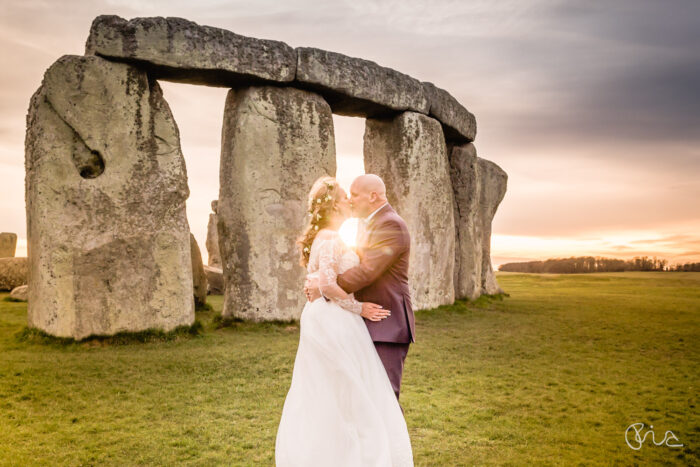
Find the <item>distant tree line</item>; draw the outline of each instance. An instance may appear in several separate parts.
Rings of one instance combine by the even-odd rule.
[[[668,270],[673,271],[687,271],[700,272],[700,263],[687,263],[683,264],[674,265],[676,266],[668,269]]]
[[[636,271],[700,271],[700,263],[677,264],[671,268],[665,259],[650,258],[646,256],[638,257],[628,260],[600,257],[584,256],[582,257],[557,258],[540,261],[534,261],[511,263],[506,263],[499,266],[498,271],[537,273],[582,273]]]

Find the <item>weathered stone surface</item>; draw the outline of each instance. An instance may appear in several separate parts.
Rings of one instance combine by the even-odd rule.
[[[504,292],[499,286],[493,272],[490,253],[492,222],[498,206],[504,197],[507,186],[507,173],[496,164],[490,161],[478,157],[479,175],[481,179],[480,208],[481,217],[480,215],[482,238],[482,292],[486,294],[495,294]]]
[[[23,285],[16,287],[11,291],[10,296],[12,299],[22,301],[27,301],[28,293],[28,286],[26,285]]]
[[[457,299],[467,298],[472,300],[483,294],[493,294],[502,292],[495,279],[490,259],[491,227],[493,217],[500,202],[505,195],[507,178],[506,173],[492,162],[478,157],[475,146],[471,143],[452,147],[450,161],[452,183],[455,199],[455,235],[456,239],[455,258],[455,295]]]
[[[190,233],[191,261],[192,260],[193,289],[195,305],[202,305],[206,304],[206,299],[208,287],[207,286],[207,278],[204,269],[200,250],[193,234]]]
[[[367,119],[364,140],[365,171],[379,175],[386,183],[388,201],[406,221],[411,237],[411,248],[409,260],[409,279],[413,309],[423,309],[454,303],[454,226],[453,199],[446,146],[441,126],[437,120],[415,112],[404,112],[390,120]]]
[[[189,193],[177,127],[157,81],[149,80],[146,73],[126,64],[111,62],[98,57],[63,56],[46,71],[42,84],[32,97],[27,120],[25,151],[29,270],[28,324],[53,335],[81,339],[90,335],[103,335],[154,328],[165,330],[194,323],[194,308],[188,222],[185,213],[185,201]]]
[[[208,288],[207,293],[213,295],[223,295],[225,291],[224,282],[223,271],[221,268],[204,265],[204,271],[207,277],[207,286]]]
[[[314,48],[304,47],[294,49],[282,42],[242,36],[227,30],[203,25],[178,17],[145,17],[128,20],[114,15],[101,15],[93,20],[85,51],[86,55],[96,55],[114,60],[132,63],[148,71],[152,78],[204,85],[231,87],[283,83],[320,93],[337,114],[364,117],[388,117],[398,112],[413,111],[430,115],[442,122],[447,139],[459,143],[474,141],[476,133],[476,122],[474,116],[446,91],[429,82],[421,82],[407,75],[372,61]]]
[[[218,230],[226,289],[222,315],[258,321],[298,319],[305,303],[302,287],[306,270],[299,265],[295,240],[301,233],[306,215],[306,198],[314,180],[323,175],[335,175],[336,168],[334,135],[331,109],[321,97],[313,93],[288,87],[252,87],[229,91],[225,105],[220,176],[220,193],[218,207]]]
[[[15,257],[17,239],[17,235],[15,233],[3,232],[0,235],[0,258],[11,257]]]
[[[474,116],[446,91],[428,82],[423,83],[407,75],[372,61],[314,48],[304,47],[294,49],[282,42],[242,36],[227,30],[203,25],[178,17],[147,17],[128,20],[114,15],[101,15],[93,20],[85,51],[86,55],[96,55],[114,60],[130,62],[147,70],[153,78],[196,84],[231,87],[295,82],[294,86],[321,93],[336,114],[365,117],[388,117],[398,112],[413,111],[429,115],[443,122],[446,139],[461,143],[474,140],[476,133],[476,122]]]
[[[301,86],[320,92],[328,102],[335,113],[343,115],[370,117],[409,110],[427,114],[429,110],[429,103],[421,82],[409,76],[371,61],[313,48],[296,48],[298,58],[296,74],[296,80]]]
[[[3,258],[0,258],[0,290],[6,291],[10,291],[16,287],[27,284],[28,282],[28,262],[27,257],[7,257]]]
[[[423,85],[430,104],[429,115],[437,119],[442,123],[446,138],[458,142],[474,141],[476,134],[476,120],[473,114],[458,102],[451,94],[429,82],[424,82]]]
[[[217,214],[218,204],[218,200],[213,200],[211,204],[213,213],[212,211],[209,216],[207,231],[207,236],[205,244],[208,254],[208,265],[213,267],[222,268],[222,264],[219,247],[218,224],[218,218]]]
[[[481,231],[482,226],[480,208],[481,179],[479,173],[476,149],[474,145],[470,143],[462,146],[456,146],[451,149],[450,166],[452,185],[455,198],[454,208],[455,228],[455,271],[454,278],[456,299],[475,299],[481,294],[482,262],[483,251],[482,246],[483,233]]]
[[[135,63],[147,69],[153,78],[196,84],[230,87],[236,85],[266,82],[290,82],[294,79],[296,66],[296,54],[293,48],[282,42],[245,37],[223,29],[200,25],[182,18],[172,17],[157,17],[135,18],[129,21],[114,15],[101,15],[93,21],[86,45],[86,55],[96,55]]]

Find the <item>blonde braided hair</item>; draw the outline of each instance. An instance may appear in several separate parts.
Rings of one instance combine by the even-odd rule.
[[[328,176],[322,176],[314,182],[310,191],[307,202],[307,210],[308,220],[301,236],[297,239],[296,243],[300,248],[300,263],[305,268],[308,264],[310,254],[311,246],[319,230],[327,226],[330,220],[332,212],[339,198],[340,187],[335,178]]]

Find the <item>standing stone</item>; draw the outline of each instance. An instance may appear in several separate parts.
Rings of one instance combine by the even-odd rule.
[[[235,317],[257,321],[298,319],[306,301],[302,289],[306,271],[299,263],[299,252],[294,242],[301,233],[307,216],[306,207],[308,193],[314,181],[322,175],[335,175],[336,167],[334,135],[331,108],[319,95],[289,87],[248,87],[229,91],[226,101],[223,127],[218,214],[218,229],[226,290],[222,315],[226,318]]]
[[[190,241],[192,264],[193,287],[193,291],[195,303],[195,306],[206,304],[206,299],[208,287],[207,286],[207,277],[205,273],[200,250],[193,234],[190,233]]]
[[[451,149],[450,167],[452,184],[455,200],[454,206],[455,228],[455,272],[454,276],[455,290],[455,298],[475,300],[481,294],[482,262],[483,251],[482,246],[483,233],[481,231],[482,226],[480,208],[481,179],[478,175],[479,171],[475,146],[471,143],[461,146],[456,146]]]
[[[10,294],[10,298],[15,300],[16,301],[22,301],[26,302],[27,300],[28,290],[28,286],[26,285],[22,285],[17,287],[16,287],[12,290]]]
[[[223,274],[223,270],[221,268],[206,265],[202,266],[207,277],[207,293],[211,295],[223,295],[225,291]]]
[[[482,293],[487,294],[491,294],[504,293],[497,283],[492,267],[490,249],[492,225],[493,218],[500,203],[504,197],[507,186],[507,173],[496,164],[490,161],[478,157],[479,175],[481,179],[480,208],[480,217],[482,237],[482,247],[483,251],[482,258]]]
[[[16,287],[27,284],[28,282],[28,261],[27,257],[6,257],[4,258],[0,258],[0,291],[10,291]]]
[[[218,210],[218,200],[214,200],[211,202],[212,212],[209,216],[207,231],[207,236],[205,244],[208,254],[208,265],[213,267],[220,268],[222,267],[219,245],[217,208]]]
[[[17,235],[14,233],[2,232],[0,235],[0,258],[9,257],[14,257],[16,251]]]
[[[386,183],[388,201],[407,222],[411,238],[409,265],[409,280],[413,309],[423,309],[454,303],[454,228],[453,197],[445,142],[441,125],[437,120],[415,112],[405,112],[390,120],[367,119],[364,140],[364,156],[366,173],[378,174]]]
[[[63,56],[46,71],[42,84],[32,97],[27,119],[26,150],[26,189],[29,272],[29,326],[38,328],[52,335],[80,339],[93,335],[109,335],[122,331],[140,331],[152,328],[168,331],[180,325],[191,325],[194,320],[194,308],[188,224],[185,213],[185,201],[189,194],[177,127],[157,81],[149,80],[147,74],[127,64],[110,62],[98,57]]]
[[[455,200],[455,235],[456,241],[455,256],[455,296],[459,299],[475,299],[482,294],[493,294],[503,292],[496,282],[491,264],[490,249],[492,220],[497,208],[505,193],[507,177],[506,173],[492,162],[479,158],[474,145],[470,143],[451,148],[450,167]]]

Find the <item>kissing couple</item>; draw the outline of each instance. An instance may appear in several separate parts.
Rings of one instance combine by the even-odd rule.
[[[413,458],[409,435],[402,409],[398,401],[404,362],[410,343],[414,341],[415,327],[408,282],[410,238],[406,224],[387,201],[385,184],[378,175],[366,174],[356,178],[351,184],[349,197],[333,177],[323,176],[313,184],[308,197],[308,221],[297,243],[300,248],[300,262],[308,271],[304,289],[308,300],[301,314],[299,343],[293,370],[291,385],[285,400],[276,439],[275,456],[277,466],[413,466]],[[345,244],[338,231],[343,221],[352,216],[360,218],[355,251]]]

